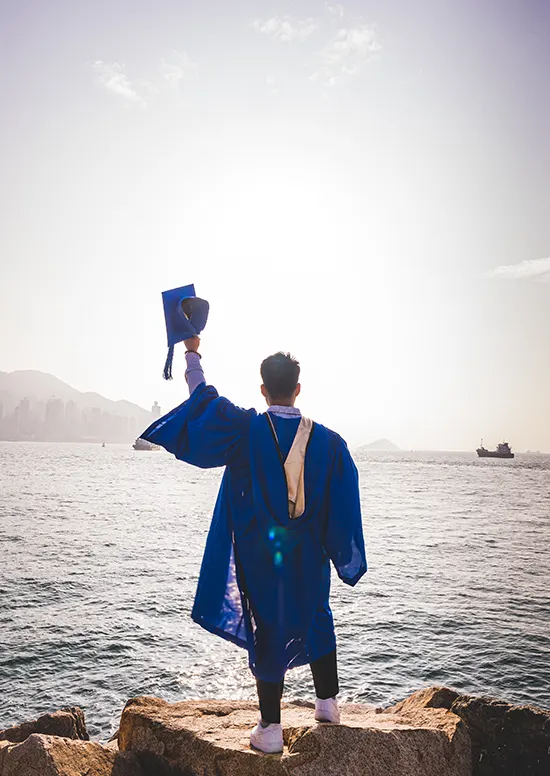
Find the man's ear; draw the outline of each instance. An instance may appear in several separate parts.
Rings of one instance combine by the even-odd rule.
[[[261,385],[260,389],[263,396],[263,397],[267,399],[267,390],[264,384],[261,384]]]
[[[296,397],[300,394],[301,390],[301,385],[302,384],[298,383],[295,390],[295,397]]]

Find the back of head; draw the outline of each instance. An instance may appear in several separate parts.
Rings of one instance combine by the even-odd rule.
[[[261,365],[261,376],[265,387],[270,397],[273,401],[285,399],[289,399],[294,394],[299,380],[300,372],[300,363],[289,353],[279,352],[266,358]]]

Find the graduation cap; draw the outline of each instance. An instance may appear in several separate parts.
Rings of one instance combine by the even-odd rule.
[[[198,298],[195,293],[194,284],[169,290],[162,293],[168,343],[168,353],[164,369],[164,380],[172,379],[172,363],[175,344],[198,335],[205,327],[209,312],[209,303],[205,300]]]

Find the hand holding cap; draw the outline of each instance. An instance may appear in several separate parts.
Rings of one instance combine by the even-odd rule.
[[[195,293],[194,285],[190,284],[179,288],[166,291],[162,293],[168,344],[168,353],[164,369],[164,376],[166,380],[172,379],[172,363],[175,343],[197,338],[206,325],[209,312],[209,303],[205,300],[198,298]]]

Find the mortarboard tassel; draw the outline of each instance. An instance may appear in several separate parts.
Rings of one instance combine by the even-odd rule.
[[[172,364],[174,352],[174,347],[173,345],[168,348],[168,352],[165,364],[164,369],[163,375],[165,380],[172,380]]]

